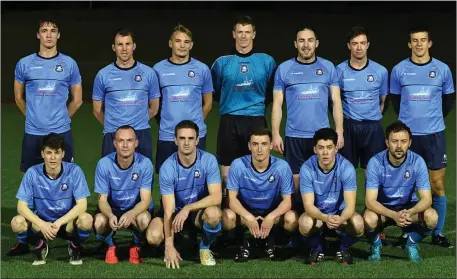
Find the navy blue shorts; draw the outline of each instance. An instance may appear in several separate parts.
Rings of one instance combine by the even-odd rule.
[[[160,173],[159,172],[161,166],[165,161],[167,159],[174,153],[178,151],[178,147],[175,143],[174,141],[166,141],[158,140],[157,144],[156,161],[155,167],[156,173]],[[197,146],[197,148],[202,150],[206,150],[206,136],[199,138],[199,142]]]
[[[447,164],[446,146],[445,137],[445,132],[441,131],[433,134],[427,135],[413,135],[410,150],[420,155],[425,161],[428,169],[432,170],[436,170],[446,168]]]
[[[136,130],[136,135],[138,139],[138,147],[134,150],[137,152],[148,158],[153,162],[153,157],[152,138],[151,133],[149,127],[148,129]],[[104,134],[103,138],[102,151],[102,157],[107,155],[116,151],[113,142],[115,132],[109,133]]]
[[[188,230],[192,231],[201,230],[195,225],[198,215],[197,217],[199,210],[195,211],[190,212],[188,217],[184,224],[183,229],[184,230]],[[159,217],[163,219],[164,217],[164,212],[163,207],[160,207],[160,208],[155,217]],[[202,212],[199,217],[199,222],[202,226],[203,224],[203,219],[202,221],[203,213],[204,209],[201,209]],[[172,218],[173,220],[175,216],[179,211],[175,211]]]
[[[284,151],[285,159],[291,168],[293,174],[299,174],[302,164],[311,157],[314,153],[314,149],[313,138],[301,138],[291,137],[285,136]]]
[[[41,139],[46,135],[34,135],[25,133],[23,137],[22,146],[22,153],[20,167],[20,171],[25,173],[29,168],[37,164],[43,163],[44,161],[41,155]],[[64,139],[65,155],[62,160],[68,162],[73,162],[74,158],[73,139],[71,130],[60,134]]]
[[[338,152],[344,157],[351,162],[356,170],[360,164],[360,168],[366,169],[368,162],[373,156],[386,149],[384,132],[382,126],[381,121],[368,121],[370,120],[358,121],[345,118],[343,123],[344,131],[344,147]]]
[[[220,119],[217,142],[217,158],[220,165],[226,166],[230,166],[234,160],[240,157],[251,154],[248,147],[249,135],[252,131],[261,128],[267,128],[267,123],[264,116],[248,116],[224,114],[226,115],[221,115]]]

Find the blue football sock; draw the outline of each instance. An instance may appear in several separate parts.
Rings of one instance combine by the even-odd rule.
[[[311,236],[302,236],[302,239],[305,246],[318,251],[322,252],[322,248],[320,243],[321,241],[321,233],[319,232]]]
[[[342,251],[349,250],[347,249],[356,243],[360,240],[358,237],[355,237],[355,238],[348,235],[344,232],[340,232],[341,240],[340,246],[340,250]]]
[[[28,244],[27,243],[27,238],[28,234],[27,230],[21,233],[17,233],[16,236],[18,243]]]
[[[112,231],[106,236],[98,234],[96,234],[96,238],[105,242],[108,246],[109,247],[115,246],[115,244],[113,238],[114,231]]]
[[[433,200],[432,206],[436,211],[438,215],[438,222],[434,230],[433,231],[433,235],[438,235],[442,234],[442,230],[444,226],[446,216],[447,204],[447,200],[446,196],[435,196],[432,198],[432,202]]]
[[[407,245],[416,245],[426,237],[432,233],[432,230],[427,228],[424,226],[420,224],[416,224],[411,227],[413,227],[411,231],[411,232],[408,233]]]
[[[132,230],[132,242],[135,246],[139,246],[141,245],[142,233],[136,229]]]
[[[80,245],[84,243],[89,237],[91,233],[91,229],[87,230],[82,230],[84,229],[77,228],[77,232],[75,240],[75,244],[78,245]]]
[[[222,227],[222,223],[220,221],[216,227],[212,227],[208,224],[205,222],[203,222],[203,227],[202,225],[203,231],[203,235],[202,239],[200,243],[200,249],[209,249],[209,247],[215,240],[219,231],[220,231]]]

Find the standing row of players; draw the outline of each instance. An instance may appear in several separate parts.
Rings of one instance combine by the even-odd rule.
[[[382,150],[384,137],[380,123],[386,95],[389,91],[387,70],[367,57],[369,42],[368,34],[363,28],[355,27],[351,31],[347,41],[352,57],[335,68],[332,63],[315,55],[319,42],[312,28],[304,27],[299,29],[294,43],[298,51],[297,57],[283,63],[276,69],[275,61],[269,55],[253,51],[256,28],[250,17],[242,17],[234,25],[232,34],[235,40],[234,54],[220,57],[210,69],[189,55],[193,44],[191,32],[181,24],[173,29],[169,43],[172,50],[171,57],[160,62],[151,69],[132,58],[136,46],[134,36],[129,30],[121,30],[116,33],[113,46],[117,59],[98,73],[94,82],[93,97],[94,114],[104,128],[102,156],[114,151],[112,143],[115,130],[122,125],[130,125],[135,128],[139,143],[137,151],[152,160],[152,144],[149,120],[160,112],[160,123],[156,162],[156,172],[162,164],[176,149],[173,129],[180,120],[190,119],[199,125],[199,148],[204,149],[206,130],[204,119],[211,108],[213,90],[219,100],[221,116],[218,135],[217,157],[222,170],[223,190],[227,181],[229,167],[235,158],[248,154],[247,144],[249,131],[266,126],[265,105],[269,82],[274,78],[272,125],[274,149],[284,154],[294,174],[295,193],[299,188],[298,169],[313,153],[312,137],[318,129],[329,126],[327,114],[330,105],[338,136],[337,148],[357,167],[359,162],[362,168],[366,167],[369,158]],[[433,242],[443,247],[453,247],[441,233],[445,221],[446,203],[444,180],[446,157],[443,119],[451,109],[454,87],[449,67],[428,54],[432,43],[429,32],[424,28],[410,31],[408,44],[413,54],[393,68],[390,80],[390,94],[393,106],[402,121],[411,128],[414,139],[412,148],[426,160],[433,192],[433,205],[439,216],[439,222],[433,234]],[[40,21],[37,37],[40,41],[40,51],[21,59],[16,67],[14,88],[17,104],[26,117],[21,164],[21,171],[25,172],[29,167],[41,162],[39,139],[51,132],[62,134],[65,139],[66,161],[73,160],[73,142],[70,127],[70,119],[82,103],[81,77],[75,61],[57,51],[57,41],[60,35],[57,23],[49,20]],[[284,96],[287,104],[287,122],[284,144],[279,133]],[[19,244],[9,254],[20,253],[25,246]],[[66,105],[70,93],[71,101]]]
[[[45,264],[49,249],[46,241],[60,237],[67,240],[70,263],[74,265],[82,264],[81,246],[90,235],[93,224],[97,239],[108,245],[104,262],[111,264],[118,263],[114,233],[127,227],[132,233],[129,262],[135,264],[142,263],[141,250],[142,240],[153,246],[164,245],[166,267],[178,268],[181,257],[176,246],[182,231],[188,229],[191,236],[201,232],[199,247],[201,264],[211,266],[216,264],[210,245],[215,241],[220,230],[235,233],[239,250],[233,259],[237,262],[245,262],[250,258],[252,245],[259,243],[271,260],[279,259],[276,253],[276,241],[281,227],[288,237],[298,236],[302,246],[310,249],[304,263],[316,264],[323,260],[326,245],[325,236],[331,231],[339,236],[336,258],[346,265],[354,263],[349,249],[364,233],[372,243],[370,261],[380,261],[382,244],[379,234],[386,226],[393,225],[408,229],[405,251],[412,262],[421,262],[417,244],[432,232],[438,221],[438,215],[432,207],[432,196],[426,164],[422,157],[408,150],[412,142],[411,130],[400,121],[392,123],[386,130],[386,149],[369,160],[366,176],[366,193],[363,217],[355,211],[357,186],[355,167],[337,152],[338,134],[330,128],[319,129],[313,136],[314,154],[301,166],[299,175],[301,202],[299,206],[293,203],[294,187],[292,170],[287,162],[269,154],[273,147],[271,131],[262,129],[251,132],[247,146],[251,154],[235,159],[230,167],[227,184],[229,202],[225,208],[222,203],[222,184],[217,161],[214,155],[197,148],[199,140],[199,129],[197,124],[189,120],[183,120],[175,128],[175,140],[178,150],[167,159],[160,170],[159,179],[161,205],[157,215],[150,211],[153,179],[153,163],[146,157],[134,151],[140,143],[132,126],[121,126],[115,133],[113,144],[115,151],[99,160],[95,173],[95,191],[98,195],[98,206],[93,218],[87,211],[87,198],[90,194],[86,179],[80,167],[73,163],[64,162],[65,146],[63,136],[53,133],[43,138],[41,152],[44,162],[32,167],[26,172],[18,191],[18,215],[11,220],[13,232],[28,235],[21,240],[35,246],[35,265]],[[247,239],[245,228],[249,229],[254,241]]]

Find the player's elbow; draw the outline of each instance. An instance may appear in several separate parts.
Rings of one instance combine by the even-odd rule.
[[[212,194],[212,198],[214,202],[214,205],[218,206],[219,205],[222,203],[222,194],[220,190],[219,192],[215,193]]]
[[[365,205],[367,208],[368,209],[372,211],[374,211],[373,206],[373,201],[368,199],[365,200]]]

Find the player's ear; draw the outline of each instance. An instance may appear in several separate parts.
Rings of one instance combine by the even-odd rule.
[[[367,49],[369,49],[370,43],[371,42],[367,42]]]
[[[137,148],[139,143],[138,139],[136,139],[135,142],[135,150]]]
[[[428,42],[428,48],[431,48],[433,44],[433,42],[434,41],[430,40]]]
[[[313,148],[314,153],[317,154],[317,150],[315,145]]]
[[[412,46],[410,41],[409,40],[408,45],[409,49],[412,49]]]
[[[57,39],[60,39],[60,32],[58,31],[57,35]]]
[[[116,45],[112,44],[112,49],[115,53],[116,49],[115,51],[115,46]]]
[[[136,48],[136,43],[133,43],[133,50],[137,49]]]
[[[174,139],[175,145],[179,146],[178,145],[178,141],[176,137],[175,136],[175,141]]]
[[[114,138],[113,141],[113,145],[116,149],[116,142]]]
[[[254,31],[253,34],[253,39],[255,39],[256,35],[256,31]]]
[[[294,45],[297,50],[298,48],[297,41],[295,39],[294,41]]]
[[[412,139],[409,140],[408,149],[410,147],[412,143]]]
[[[44,157],[44,151],[42,149],[41,154],[41,156],[44,160],[45,155]]]
[[[193,40],[190,44],[190,51],[193,47],[194,41],[193,43]]]
[[[350,45],[350,43],[347,43],[347,47],[350,51],[351,50]]]
[[[236,35],[235,31],[232,31],[233,40],[234,39],[236,39]]]
[[[169,40],[169,48],[172,48],[172,42],[173,41]]]
[[[319,40],[316,40],[316,48],[318,48],[319,44]]]
[[[38,31],[36,34],[37,39],[40,39],[40,35]]]
[[[388,139],[385,139],[385,144],[388,149]]]

